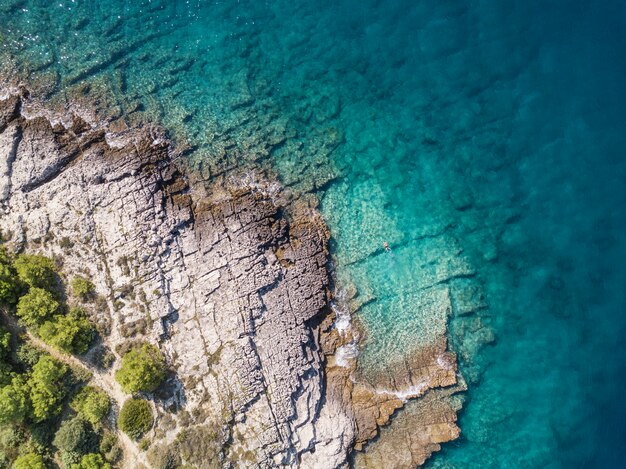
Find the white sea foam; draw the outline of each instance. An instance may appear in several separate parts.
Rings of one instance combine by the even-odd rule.
[[[376,389],[376,393],[379,394],[392,395],[406,402],[407,400],[411,399],[416,398],[424,394],[426,390],[428,390],[430,386],[430,381],[424,380],[403,390]]]
[[[334,325],[341,335],[345,335],[351,328],[351,316],[350,312],[348,308],[335,302],[331,302],[331,308],[335,314],[335,321]]]
[[[349,367],[350,364],[349,361],[354,359],[359,355],[358,345],[354,341],[339,347],[335,354],[336,365],[343,367]]]

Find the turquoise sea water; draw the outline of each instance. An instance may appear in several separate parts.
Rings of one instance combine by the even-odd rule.
[[[16,63],[33,78],[47,81],[52,96],[64,93],[85,82],[105,85],[118,99],[112,103],[124,120],[141,113],[164,122],[174,137],[197,148],[190,158],[208,176],[235,165],[258,164],[271,168],[293,193],[315,192],[332,232],[333,262],[341,289],[358,289],[356,318],[367,332],[359,357],[360,376],[384,387],[389,381],[380,374],[417,346],[429,344],[449,318],[452,341],[471,385],[460,421],[463,436],[428,462],[429,467],[616,467],[626,466],[626,386],[625,309],[626,265],[626,5],[616,0],[592,1],[308,1],[86,1],[0,0],[0,48],[5,68]],[[434,300],[444,287],[452,291],[454,307],[466,293],[473,305],[462,318],[458,306],[448,319]],[[393,247],[390,255],[381,248],[384,240]],[[487,348],[478,345],[494,337]]]

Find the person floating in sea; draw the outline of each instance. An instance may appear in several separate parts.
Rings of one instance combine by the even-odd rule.
[[[384,248],[386,252],[391,252],[391,249],[389,245],[385,240],[383,243],[383,248]]]

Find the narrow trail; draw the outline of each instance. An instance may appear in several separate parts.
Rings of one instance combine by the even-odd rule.
[[[107,393],[112,401],[113,406],[120,410],[124,402],[129,396],[124,393],[114,377],[112,372],[103,373],[94,367],[87,364],[75,356],[62,352],[46,343],[26,329],[19,325],[16,319],[3,308],[0,312],[0,316],[7,328],[12,334],[22,336],[32,345],[37,348],[46,352],[56,360],[74,368],[78,368],[89,373],[91,377],[88,384],[99,387]],[[144,453],[139,450],[137,446],[127,435],[120,431],[115,431],[118,437],[118,441],[124,452],[124,458],[120,465],[121,468],[133,469],[137,467],[139,463],[149,467]]]

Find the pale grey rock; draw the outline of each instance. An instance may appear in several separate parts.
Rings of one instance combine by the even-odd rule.
[[[173,415],[177,426],[156,438],[170,443],[181,429],[210,422],[223,428],[224,447],[220,465],[243,467],[336,467],[344,465],[355,435],[352,420],[336,402],[325,402],[323,362],[318,329],[328,301],[327,232],[318,214],[304,205],[280,206],[275,185],[256,180],[254,186],[224,177],[210,186],[190,182],[173,160],[176,156],[161,135],[148,128],[117,134],[106,134],[103,125],[78,114],[55,115],[14,94],[0,103],[0,229],[10,238],[8,244],[15,250],[25,249],[63,257],[63,272],[69,277],[87,271],[99,294],[108,299],[109,311],[93,311],[98,320],[110,316],[111,332],[104,340],[112,350],[134,338],[157,343],[176,372],[176,393],[159,401],[160,416],[168,405],[178,406],[192,415],[191,423],[181,423],[180,413]],[[135,337],[127,337],[129,326],[143,320],[148,326]],[[62,247],[65,237],[73,243],[72,248]],[[28,107],[28,118],[19,110]]]

